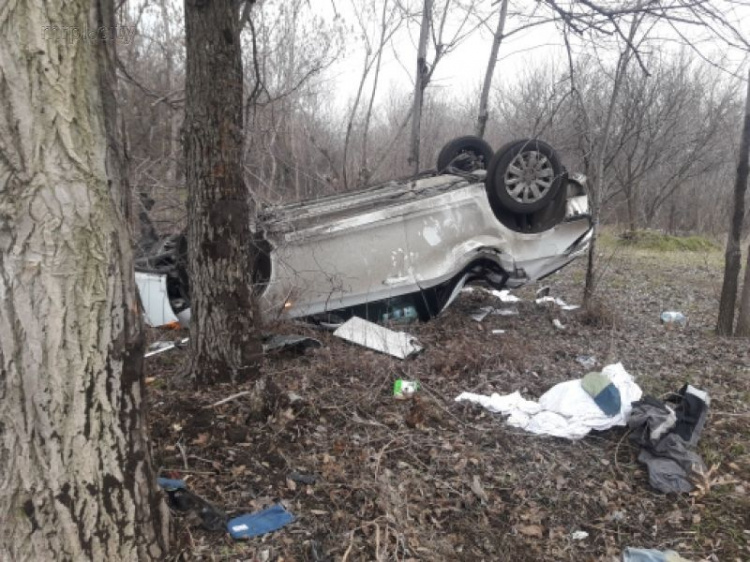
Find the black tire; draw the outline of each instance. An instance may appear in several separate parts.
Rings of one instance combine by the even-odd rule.
[[[486,180],[487,193],[491,204],[515,213],[529,214],[541,210],[553,200],[565,182],[564,169],[555,150],[548,143],[535,139],[524,139],[504,145],[495,155],[490,163]]]
[[[437,169],[438,173],[442,173],[451,167],[464,172],[470,173],[479,169],[487,169],[493,155],[493,151],[491,147],[487,142],[480,138],[475,136],[463,136],[455,139],[446,144],[440,152],[437,161]]]

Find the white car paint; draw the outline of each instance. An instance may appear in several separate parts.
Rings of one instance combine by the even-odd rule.
[[[481,259],[501,267],[507,275],[507,286],[516,287],[538,279],[558,269],[586,251],[591,234],[587,196],[573,195],[566,202],[565,219],[548,230],[534,234],[523,234],[507,228],[493,214],[481,176],[472,179],[451,175],[440,175],[402,183],[392,182],[371,189],[266,209],[260,216],[257,226],[272,247],[270,277],[259,299],[266,317],[292,318],[308,316],[415,293],[455,279],[457,283],[445,305],[450,304],[467,278],[466,269]],[[136,273],[148,323],[152,325],[172,321],[165,286],[146,273]]]

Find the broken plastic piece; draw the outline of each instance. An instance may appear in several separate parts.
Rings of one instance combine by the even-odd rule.
[[[555,297],[548,296],[544,296],[536,299],[536,304],[543,304],[549,302],[553,303],[558,306],[563,310],[569,311],[578,309],[581,306],[577,305],[569,305],[563,300],[559,298]]]
[[[687,322],[687,319],[683,313],[675,311],[663,311],[660,318],[662,324],[669,325],[676,325],[685,326]]]
[[[496,309],[491,313],[495,315],[506,316],[515,316],[519,315],[519,311],[516,309]]]
[[[274,506],[252,514],[247,514],[231,519],[227,524],[227,528],[230,535],[236,540],[249,538],[275,531],[294,521],[294,516],[290,513],[280,504],[275,504]]]
[[[355,316],[351,318],[334,331],[333,335],[359,345],[402,359],[406,358],[422,350],[421,346],[417,344],[415,339],[412,335],[402,332],[396,332]]]
[[[176,341],[158,341],[153,343],[148,347],[147,351],[144,356],[146,358],[183,346],[189,341],[189,338],[183,338],[182,340]]]
[[[493,307],[483,307],[471,313],[471,318],[477,322],[481,322],[494,310]]]

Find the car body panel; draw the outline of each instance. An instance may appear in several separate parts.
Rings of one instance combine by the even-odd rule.
[[[506,285],[515,287],[540,278],[564,266],[587,248],[591,227],[585,193],[567,197],[564,221],[544,231],[533,234],[515,232],[501,223],[494,215],[486,194],[483,170],[470,175],[445,174],[386,184],[362,191],[326,197],[318,200],[268,208],[261,213],[256,226],[270,246],[270,273],[259,299],[264,315],[273,318],[294,318],[311,316],[420,293],[447,284],[451,295],[441,301],[436,312],[448,305],[466,281],[479,277],[487,279],[497,287]],[[148,323],[168,317],[147,311]],[[151,306],[151,285],[138,283],[150,291],[143,307]]]
[[[149,326],[161,326],[180,322],[177,316],[174,312],[169,300],[167,288],[167,277],[163,274],[140,271],[136,271],[136,283],[145,321]]]

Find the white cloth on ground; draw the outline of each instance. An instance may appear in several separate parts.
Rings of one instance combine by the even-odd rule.
[[[621,394],[621,408],[619,413],[611,417],[607,416],[583,388],[580,379],[571,380],[555,385],[542,395],[537,402],[524,399],[518,391],[508,395],[493,394],[488,396],[465,392],[457,397],[455,401],[467,401],[478,404],[492,412],[508,415],[507,423],[535,434],[561,437],[574,440],[582,438],[592,430],[605,430],[615,426],[625,426],[631,409],[631,403],[640,399],[643,392],[620,363],[604,367],[602,373],[609,378]]]

